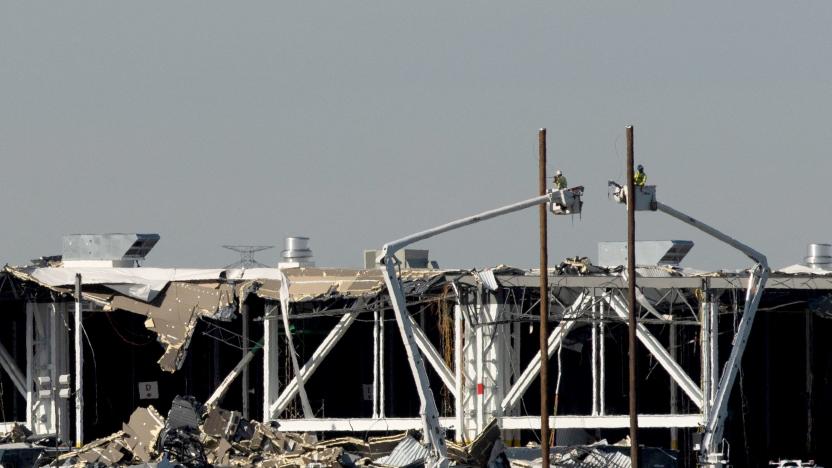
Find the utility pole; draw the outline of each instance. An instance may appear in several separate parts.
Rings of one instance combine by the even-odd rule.
[[[627,152],[627,248],[628,300],[629,308],[628,348],[629,358],[629,410],[631,454],[631,467],[639,467],[638,458],[639,450],[637,436],[638,425],[637,416],[637,391],[636,378],[637,374],[636,345],[637,316],[635,287],[636,283],[635,258],[635,194],[634,171],[634,145],[633,126],[626,126]]]
[[[547,204],[540,204],[539,210],[540,258],[540,327],[539,332],[540,362],[540,397],[541,419],[541,435],[540,433],[542,463],[541,468],[549,468],[549,426],[548,409],[549,405],[548,392],[548,312],[549,308],[548,293],[548,276],[547,223],[548,219]],[[547,188],[546,165],[546,128],[539,130],[539,195],[545,195]]]

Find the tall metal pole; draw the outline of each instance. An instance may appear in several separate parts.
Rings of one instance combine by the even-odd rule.
[[[83,413],[84,409],[83,388],[83,358],[82,333],[82,306],[81,287],[82,281],[81,274],[76,274],[75,281],[75,303],[74,326],[75,370],[75,380],[74,384],[75,400],[75,445],[77,449],[83,446]]]
[[[632,126],[626,126],[627,151],[627,246],[628,256],[627,261],[628,283],[629,322],[628,337],[629,371],[629,409],[631,453],[631,466],[638,467],[638,450],[637,431],[638,427],[637,414],[637,392],[636,377],[637,373],[636,348],[636,339],[637,321],[635,285],[636,281],[635,262],[635,198],[634,167],[634,139]]]
[[[549,468],[549,426],[548,409],[549,405],[548,392],[548,312],[549,308],[548,293],[548,258],[547,241],[548,237],[547,228],[547,204],[540,204],[539,210],[540,258],[540,319],[539,342],[541,363],[540,370],[540,397],[541,419],[541,435],[540,433],[542,463],[541,468]],[[547,190],[546,163],[546,128],[539,130],[539,195],[545,195]]]

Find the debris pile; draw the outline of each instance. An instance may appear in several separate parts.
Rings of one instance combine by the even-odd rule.
[[[555,270],[558,275],[580,275],[607,274],[618,273],[624,269],[620,266],[608,268],[592,264],[590,260],[586,257],[577,256],[572,258],[567,258],[557,266],[555,266]]]
[[[628,468],[632,466],[629,454],[629,437],[617,443],[610,445],[605,438],[588,445],[550,447],[550,466],[555,467],[594,468]],[[641,446],[640,451],[640,465],[659,468],[677,468],[679,459],[677,451]],[[511,468],[536,468],[542,466],[540,448],[536,443],[534,447],[508,448],[505,453],[510,461]]]
[[[364,440],[352,437],[343,437],[319,442],[314,435],[283,432],[279,431],[277,423],[263,423],[243,418],[239,412],[203,405],[194,398],[176,396],[166,418],[151,406],[136,409],[120,431],[92,442],[77,450],[61,455],[53,461],[52,466],[121,466],[142,465],[202,467],[215,466],[261,466],[265,467],[302,466],[341,467],[370,466],[399,467],[424,465],[430,451],[419,442],[419,432],[412,431],[392,436],[374,437]],[[501,430],[493,422],[469,447],[460,447],[448,441],[449,458],[456,464],[470,466],[487,466],[502,456],[503,446],[499,439]]]
[[[52,436],[43,437],[35,435],[23,425],[15,423],[7,433],[0,435],[0,467],[16,467],[41,466],[48,463],[65,450],[59,446],[63,443],[56,437]]]

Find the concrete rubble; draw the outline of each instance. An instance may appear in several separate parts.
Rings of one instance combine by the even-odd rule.
[[[429,451],[420,441],[420,436],[417,430],[391,436],[371,437],[365,440],[352,437],[344,437],[321,441],[311,434],[282,432],[276,423],[263,423],[243,418],[239,412],[205,406],[191,397],[175,397],[166,418],[151,406],[137,408],[119,432],[92,442],[77,450],[65,453],[55,458],[51,466],[93,467],[114,466],[124,467],[137,466],[236,467],[251,466],[274,467],[416,467],[425,465]],[[493,422],[469,446],[463,447],[448,441],[448,453],[452,464],[457,466],[508,467],[508,462],[503,453],[499,427]]]

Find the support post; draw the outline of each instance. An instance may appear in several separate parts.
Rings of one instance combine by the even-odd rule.
[[[249,325],[248,306],[245,302],[245,293],[241,293],[239,300],[239,306],[242,324],[242,350],[243,356],[247,356],[250,350],[249,339],[250,334],[249,329]],[[249,372],[249,364],[247,361],[242,370],[241,380],[242,394],[242,414],[243,418],[250,419],[250,396],[249,385],[250,381]]]
[[[805,316],[805,380],[806,402],[806,413],[807,417],[806,430],[806,459],[814,458],[813,429],[813,406],[812,402],[813,394],[813,382],[814,378],[813,373],[813,324],[814,314],[810,311],[806,311]]]
[[[592,312],[591,337],[591,368],[592,390],[592,407],[591,412],[592,416],[597,416],[599,413],[599,400],[598,396],[599,392],[598,383],[598,304],[597,297],[593,291],[593,299],[591,308]]]
[[[700,337],[701,373],[701,384],[703,399],[702,412],[707,415],[710,411],[712,399],[712,389],[711,387],[713,380],[711,373],[711,352],[712,348],[710,343],[712,335],[711,328],[710,301],[710,291],[707,287],[703,289],[703,297],[700,305],[701,339]]]
[[[75,400],[75,447],[79,448],[83,446],[84,436],[83,432],[84,426],[83,415],[84,409],[83,386],[83,355],[82,332],[82,295],[81,290],[82,280],[81,273],[75,275],[75,307],[74,322],[75,374],[74,384]]]
[[[716,395],[717,383],[720,379],[719,354],[719,294],[712,293],[710,299],[709,310],[710,318],[709,322],[710,330],[710,375],[711,379],[710,388],[710,394],[706,396],[710,401],[712,405]]]
[[[637,391],[636,328],[637,324],[636,309],[636,297],[635,288],[636,284],[635,259],[635,194],[634,171],[634,143],[633,126],[626,126],[627,150],[627,244],[628,297],[629,315],[628,342],[629,366],[629,406],[630,428],[631,458],[631,466],[639,467],[638,458],[638,449],[637,430],[638,426],[637,413]]]
[[[30,302],[26,302],[26,334],[25,338],[26,346],[26,420],[27,428],[34,432],[33,419],[34,391],[34,348],[34,304]]]
[[[603,416],[606,414],[605,409],[606,362],[605,355],[605,330],[606,304],[604,300],[599,305],[599,314],[601,320],[599,326],[599,399],[599,415]]]
[[[276,417],[279,410],[273,407],[277,400],[279,395],[280,386],[279,377],[279,328],[276,316],[270,315],[274,313],[275,308],[272,308],[272,312],[264,314],[263,322],[264,330],[263,382],[263,422],[268,421]]]
[[[674,321],[669,326],[669,349],[670,355],[674,362],[678,362],[678,345],[677,338],[678,328]],[[669,403],[670,407],[670,414],[674,415],[677,414],[677,405],[678,399],[677,394],[678,388],[675,380],[671,378],[670,381],[669,393],[670,399]],[[674,450],[679,450],[678,437],[678,428],[674,427],[670,429],[670,448]]]
[[[379,418],[378,404],[379,400],[380,359],[379,342],[379,310],[374,311],[373,334],[373,373],[372,396],[372,414],[373,418]]]
[[[541,429],[540,433],[541,447],[542,468],[549,468],[549,425],[548,370],[548,314],[549,310],[548,297],[548,234],[547,230],[548,226],[547,205],[539,205],[540,268],[540,311],[539,347],[541,363],[540,374],[540,391]],[[546,163],[547,154],[546,139],[546,128],[539,130],[539,195],[545,195],[547,190]]]
[[[463,401],[463,375],[462,377],[463,357],[462,299],[457,295],[457,303],[454,308],[454,375],[456,387],[455,406],[455,416],[456,420],[455,441],[458,443],[464,443],[464,435],[465,431],[464,424]]]
[[[380,309],[379,334],[379,391],[378,414],[379,418],[385,418],[385,342],[384,338],[385,332],[385,326],[384,321],[385,313],[384,309]]]

